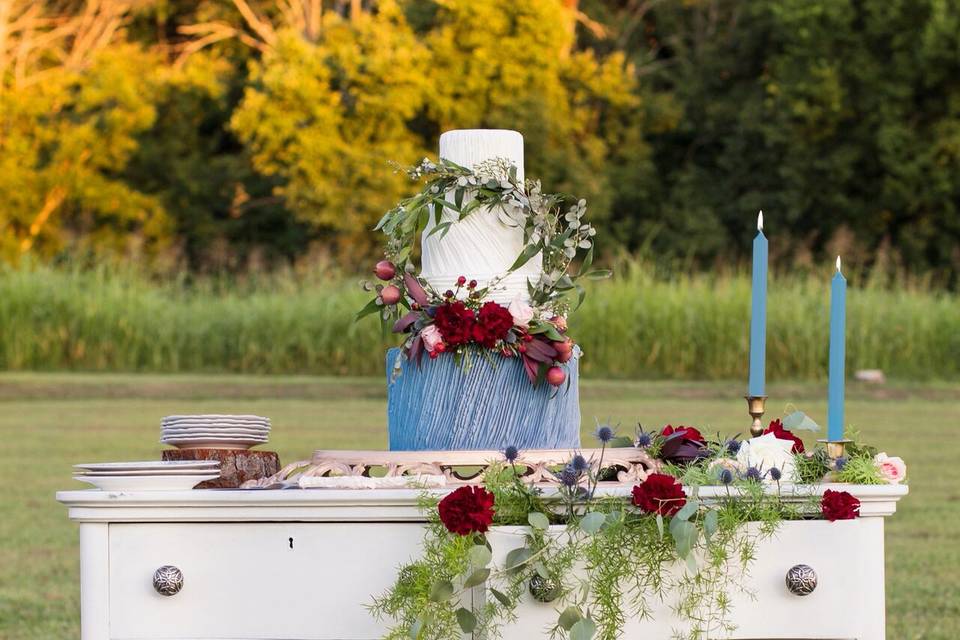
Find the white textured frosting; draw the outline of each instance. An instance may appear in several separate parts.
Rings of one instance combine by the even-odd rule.
[[[427,237],[434,224],[432,217],[425,230],[422,239],[422,276],[439,292],[454,288],[457,278],[462,275],[469,279],[476,279],[481,286],[506,273],[524,248],[523,229],[517,226],[509,226],[501,222],[498,212],[485,207],[475,210],[463,220],[452,224],[442,238],[440,233]],[[518,178],[522,183],[524,171],[523,138],[517,131],[476,129],[447,131],[440,136],[439,156],[471,169],[481,162],[493,158],[506,158],[518,167]],[[537,255],[522,267],[502,280],[488,298],[504,304],[508,303],[519,294],[524,300],[528,298],[527,281],[537,282],[542,272],[542,257]],[[444,221],[456,220],[457,213],[445,209]]]

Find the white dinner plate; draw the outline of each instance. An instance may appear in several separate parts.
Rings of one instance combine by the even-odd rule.
[[[216,460],[174,461],[155,461],[110,462],[96,463],[84,463],[72,465],[74,468],[91,471],[109,471],[128,470],[141,471],[145,470],[198,469],[219,468],[220,462]]]
[[[82,475],[74,476],[75,480],[86,482],[106,491],[175,491],[190,490],[202,481],[215,479],[221,476],[218,472],[201,475],[161,475],[139,476],[96,476]]]
[[[176,428],[168,427],[164,427],[160,430],[164,433],[182,434],[194,432],[203,433],[224,433],[234,435],[265,435],[269,433],[269,429],[235,428],[221,428],[209,426],[197,427]]]
[[[247,415],[227,415],[205,414],[199,414],[197,415],[184,415],[166,416],[162,418],[161,422],[203,421],[204,422],[216,421],[256,423],[269,423],[270,419],[266,417]]]
[[[199,469],[183,469],[179,470],[169,469],[141,470],[107,471],[102,471],[79,473],[75,474],[85,477],[105,477],[126,476],[181,475],[207,475],[218,472],[219,468],[209,468]]]
[[[191,434],[163,434],[161,440],[205,440],[216,439],[226,441],[236,441],[265,442],[269,440],[266,435],[261,436],[247,435],[229,435],[216,432],[203,433],[199,432]]]
[[[164,439],[160,441],[161,444],[175,446],[179,448],[192,448],[197,449],[210,448],[214,449],[221,448],[225,448],[248,449],[257,445],[266,444],[266,441],[256,441],[215,438],[183,439],[176,438],[174,439]]]

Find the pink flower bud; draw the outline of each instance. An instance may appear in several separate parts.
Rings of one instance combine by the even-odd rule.
[[[381,290],[381,297],[385,305],[392,305],[398,303],[401,298],[401,292],[399,288],[393,285],[388,285]]]
[[[376,263],[374,270],[374,274],[381,280],[388,281],[394,278],[396,274],[396,267],[392,262],[385,260]]]

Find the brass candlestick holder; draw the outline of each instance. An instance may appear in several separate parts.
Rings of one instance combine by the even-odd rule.
[[[818,442],[824,444],[829,458],[834,461],[841,457],[845,457],[845,449],[847,444],[853,441],[849,439],[842,439],[837,441],[833,441],[825,439],[819,439]]]
[[[751,437],[757,437],[762,435],[764,428],[761,419],[765,411],[765,402],[768,396],[753,396],[747,395],[745,398],[747,402],[749,414],[753,419],[750,429]]]

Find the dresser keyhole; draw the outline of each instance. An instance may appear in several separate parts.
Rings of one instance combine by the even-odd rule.
[[[292,537],[290,537],[289,540],[289,548],[292,549],[294,548],[294,541]]]

